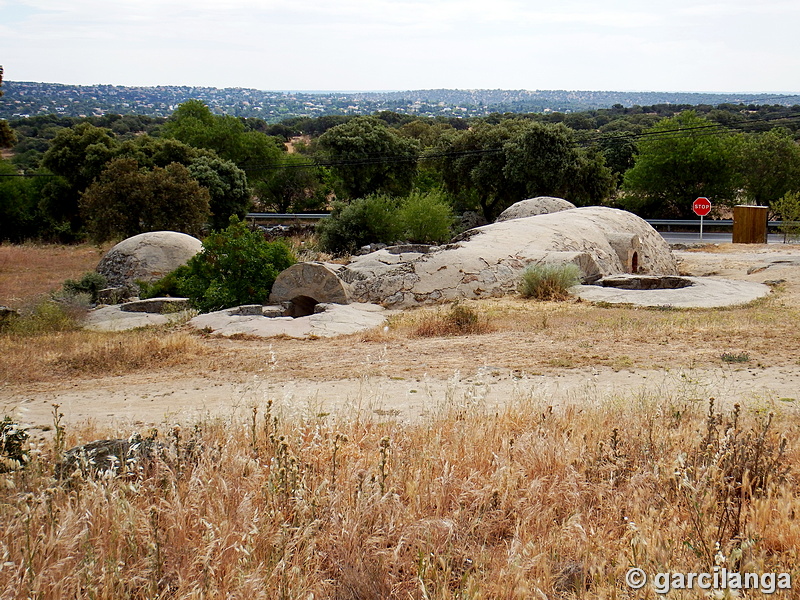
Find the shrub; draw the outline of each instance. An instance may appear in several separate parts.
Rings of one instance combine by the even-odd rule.
[[[176,289],[191,300],[194,307],[203,312],[226,308],[243,304],[260,303],[267,299],[277,275],[296,262],[290,249],[283,241],[267,242],[261,233],[249,230],[237,217],[232,216],[228,227],[224,231],[211,233],[203,242],[203,249],[188,262],[184,276],[178,275]]]
[[[183,293],[182,286],[182,281],[189,275],[189,270],[187,265],[182,265],[162,278],[153,282],[149,282],[137,280],[136,283],[139,288],[139,298],[146,299],[158,297],[182,297]]]
[[[579,283],[581,279],[581,272],[578,266],[571,263],[565,264],[531,264],[524,270],[519,287],[519,292],[523,297],[541,300],[563,300],[569,297],[569,288]]]
[[[329,218],[321,220],[317,227],[320,247],[323,251],[341,255],[354,252],[362,246],[372,243],[391,243],[397,240],[401,233],[397,217],[397,202],[389,196],[376,194],[355,200],[348,204],[336,202]]]
[[[88,294],[92,302],[97,303],[99,291],[107,287],[107,281],[106,277],[99,273],[95,272],[87,272],[78,280],[67,279],[63,284],[63,293],[68,296],[74,296],[80,294]]]
[[[318,224],[317,231],[321,250],[335,254],[351,253],[365,245],[375,243],[391,244],[401,240],[418,243],[439,243],[447,241],[451,236],[451,228],[455,220],[451,208],[440,192],[414,193],[401,200],[384,195],[373,195],[355,200],[349,204],[335,203],[331,216]]]
[[[447,312],[438,311],[425,316],[414,331],[414,336],[425,337],[434,337],[477,334],[487,333],[492,330],[490,324],[474,309],[456,301]]]
[[[800,236],[800,192],[788,192],[772,205],[773,210],[780,218],[782,222],[780,230],[784,235],[784,241],[797,240]]]
[[[414,192],[404,200],[398,211],[398,218],[402,228],[404,238],[412,242],[425,244],[447,242],[452,236],[451,229],[456,220],[451,207],[441,192],[434,191],[427,193]]]

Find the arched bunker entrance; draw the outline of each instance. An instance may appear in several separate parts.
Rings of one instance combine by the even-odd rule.
[[[295,264],[284,271],[279,275],[274,284],[270,296],[270,302],[274,304],[288,304],[288,315],[295,318],[314,314],[315,306],[320,303],[347,304],[351,302],[348,285],[337,276],[335,270],[341,266],[308,262]]]
[[[291,299],[288,310],[287,315],[293,318],[308,316],[314,314],[315,307],[319,302],[312,297],[304,295],[299,295]]]

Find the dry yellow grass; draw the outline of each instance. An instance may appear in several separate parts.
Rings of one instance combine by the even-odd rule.
[[[209,349],[199,337],[185,332],[160,330],[140,330],[115,334],[77,330],[30,335],[18,335],[0,334],[0,355],[4,356],[0,364],[0,381],[11,383],[65,379],[106,375],[119,375],[146,370],[152,371],[175,368],[197,361],[209,353]]]
[[[289,419],[265,404],[254,407],[253,420],[211,419],[160,432],[164,454],[131,474],[63,483],[54,480],[54,443],[36,441],[27,470],[0,475],[0,597],[12,599],[295,598],[306,599],[655,598],[652,588],[635,595],[623,582],[630,565],[648,572],[710,572],[715,565],[747,572],[790,572],[797,582],[800,500],[797,489],[800,419],[792,402],[759,403],[721,416],[676,389],[665,395],[654,390],[630,400],[584,398],[554,410],[541,400],[513,398],[501,409],[487,411],[478,401],[456,406],[443,397],[424,420],[411,424],[347,414]],[[625,368],[683,365],[721,365],[721,353],[747,353],[751,365],[796,365],[800,355],[799,309],[780,293],[765,301],[732,310],[669,311],[507,299],[465,303],[491,331],[455,336],[440,325],[448,309],[435,307],[406,312],[393,319],[389,330],[326,340],[214,340],[178,328],[110,334],[71,330],[0,334],[0,382],[15,386],[145,372],[167,381],[187,373],[248,373],[262,370],[273,351],[280,358],[269,376],[274,380],[351,376],[354,366],[371,375],[370,355],[386,357],[378,368],[393,376],[416,376],[423,362],[428,373],[444,376],[489,364],[531,372],[590,366]],[[69,445],[104,437],[127,437],[132,431],[110,431],[98,422],[64,432]],[[427,321],[436,324],[432,337],[419,337],[418,327]],[[671,598],[698,598],[698,590],[672,592]],[[775,598],[796,598],[796,592],[777,592]]]
[[[100,248],[86,244],[73,246],[24,244],[25,245],[0,245],[0,304],[16,308],[27,306],[52,291],[59,289],[65,279],[77,279],[86,272],[94,270],[107,248]]]
[[[767,427],[765,411],[707,416],[704,406],[687,401],[662,402],[656,397],[642,397],[635,403],[588,404],[555,411],[540,403],[520,399],[499,413],[485,413],[479,405],[445,408],[429,421],[415,425],[325,417],[286,422],[261,405],[247,422],[201,421],[190,433],[175,430],[160,438],[166,453],[129,476],[75,481],[68,486],[52,480],[51,448],[43,446],[26,473],[0,475],[0,590],[2,598],[329,598],[333,599],[570,598],[634,598],[623,577],[631,565],[648,572],[710,572],[715,565],[744,572],[796,572],[800,525],[795,517],[800,505],[795,484],[800,457],[794,444],[782,452],[781,438],[795,439],[800,422],[794,411],[780,412]],[[670,597],[697,598],[696,591]],[[775,598],[796,597],[780,591]]]
[[[543,373],[556,368],[609,367],[616,369],[719,366],[724,353],[747,353],[750,366],[795,366],[800,360],[800,330],[794,325],[800,318],[800,308],[785,305],[779,295],[749,307],[726,310],[660,310],[594,306],[581,302],[532,302],[511,298],[463,303],[478,315],[478,329],[471,332],[455,331],[446,318],[449,308],[434,307],[405,312],[392,319],[388,333],[381,329],[342,338],[312,340],[276,339],[212,339],[180,329],[104,334],[84,331],[67,331],[24,336],[0,334],[0,382],[19,384],[95,377],[100,373],[147,371],[160,367],[172,368],[174,373],[228,372],[235,375],[263,370],[266,345],[280,355],[280,364],[270,375],[275,381],[317,377],[346,378],[352,374],[352,365],[368,363],[370,355],[385,354],[392,376],[414,376],[422,362],[430,375],[448,377],[456,370],[470,372],[486,364],[527,373]],[[106,354],[115,347],[117,365],[127,365],[123,370],[101,369],[86,356]],[[167,331],[172,331],[175,350],[157,350]],[[165,361],[164,352],[174,358]],[[152,352],[151,360],[142,358]]]

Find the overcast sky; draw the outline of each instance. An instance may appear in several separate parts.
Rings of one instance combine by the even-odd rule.
[[[0,0],[0,60],[7,80],[84,84],[153,85],[188,85],[255,88],[263,90],[400,90],[436,88],[545,89],[642,91],[800,92],[800,2],[796,0],[676,0],[653,2],[645,0],[567,1],[463,0],[169,0]]]

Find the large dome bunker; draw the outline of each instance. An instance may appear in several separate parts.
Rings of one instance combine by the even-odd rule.
[[[140,234],[130,237],[116,244],[104,255],[96,268],[97,272],[105,276],[110,286],[132,286],[138,291],[137,281],[154,282],[185,263],[202,250],[202,244],[200,240],[187,234],[171,231],[155,231]]]
[[[678,275],[677,265],[667,243],[646,221],[627,211],[604,207],[567,208],[560,204],[558,212],[512,218],[469,230],[446,245],[433,247],[407,246],[390,247],[357,257],[345,265],[317,262],[298,263],[278,275],[269,301],[276,304],[286,302],[295,303],[305,311],[312,310],[315,303],[339,303],[366,302],[380,304],[389,308],[402,308],[459,299],[497,297],[515,292],[523,270],[530,264],[575,264],[580,268],[583,283],[592,283],[609,275],[626,274]]]

